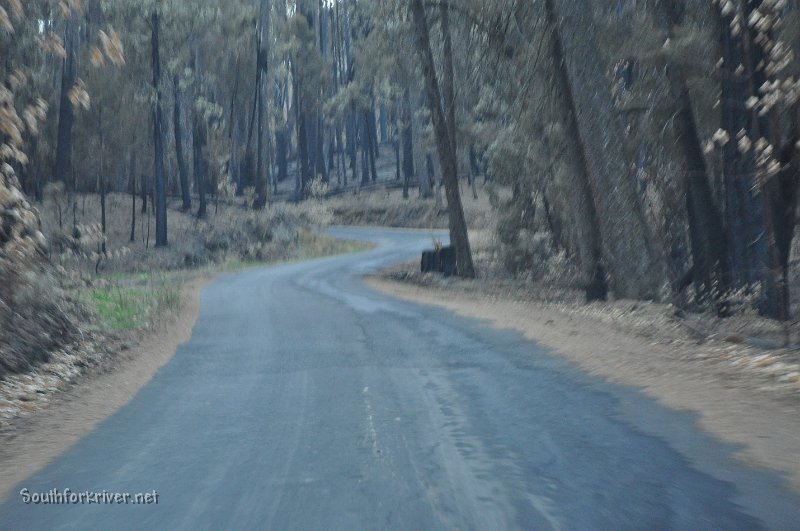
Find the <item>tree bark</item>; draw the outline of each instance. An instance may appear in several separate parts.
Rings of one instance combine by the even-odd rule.
[[[415,170],[414,165],[413,122],[411,100],[411,92],[407,85],[404,89],[402,105],[402,121],[401,132],[403,148],[403,196],[406,200],[409,196],[409,183],[414,177]]]
[[[176,74],[173,79],[174,89],[174,105],[173,120],[176,154],[180,182],[182,202],[182,209],[184,212],[191,210],[191,201],[188,170],[184,152],[182,119],[181,104],[181,95],[178,75]]]
[[[612,112],[613,106],[602,60],[599,56],[591,5],[587,0],[545,0],[545,12],[554,34],[561,57],[553,57],[557,65],[563,65],[579,135],[576,139],[579,143],[603,242],[603,257],[611,277],[613,288],[618,297],[640,299],[659,298],[666,278],[666,273],[662,258],[646,221],[625,156],[622,133]]]
[[[422,0],[412,0],[411,6],[414,23],[414,31],[417,50],[421,63],[428,103],[432,118],[448,204],[450,236],[451,245],[455,248],[457,273],[462,277],[473,278],[475,273],[457,179],[457,162],[444,112],[441,106],[441,95],[435,69],[431,47],[428,24]]]
[[[569,202],[575,229],[577,255],[585,285],[586,301],[606,300],[608,288],[605,272],[602,262],[602,244],[599,221],[589,180],[589,166],[586,155],[577,140],[581,136],[569,77],[564,60],[563,51],[554,21],[551,17],[550,22],[550,45],[553,68],[553,74],[560,100],[557,107],[561,114],[559,119],[565,125],[566,137],[577,141],[564,143],[564,158],[567,169],[565,175],[570,189],[576,191],[573,200]],[[476,154],[471,153],[473,164],[478,165]]]
[[[698,300],[707,300],[715,294],[721,293],[727,290],[727,275],[726,238],[721,215],[714,199],[710,184],[710,177],[705,159],[683,67],[673,61],[667,65],[667,75],[676,110],[673,120],[680,148],[683,153],[686,176],[684,185],[689,226],[690,243],[692,255],[692,278]],[[681,22],[682,6],[677,5],[678,0],[661,0],[659,7],[666,20],[668,38],[674,38],[674,30]]]
[[[136,196],[137,192],[136,187],[136,151],[132,150],[130,155],[129,174],[129,179],[130,181],[129,186],[131,197],[131,223],[130,236],[129,240],[131,243],[135,242],[136,211]]]
[[[59,113],[54,180],[63,182],[67,190],[71,190],[73,185],[71,177],[72,157],[72,130],[74,122],[74,110],[69,97],[70,91],[76,83],[77,73],[75,57],[76,52],[77,28],[76,13],[72,9],[65,23],[65,36],[64,43],[66,56],[63,62],[59,106]]]
[[[447,127],[454,156],[458,159],[458,148],[456,136],[455,100],[454,79],[454,73],[452,43],[449,21],[449,4],[443,1],[440,6],[440,22],[444,45],[443,44],[444,74],[442,78],[442,83],[444,107],[444,112],[447,122]]]
[[[193,168],[195,179],[195,184],[197,188],[199,197],[199,205],[197,214],[197,218],[205,218],[207,214],[207,181],[205,156],[204,152],[206,141],[205,123],[197,111],[195,111],[193,122]]]
[[[740,150],[736,138],[738,132],[744,130],[753,141],[762,138],[772,140],[769,121],[766,116],[760,116],[757,108],[748,109],[746,102],[751,97],[760,97],[759,87],[768,80],[766,74],[759,64],[766,56],[756,41],[757,30],[746,24],[742,24],[742,31],[735,35],[731,30],[733,17],[720,14],[720,32],[725,68],[723,72],[721,105],[722,113],[722,127],[733,137],[723,148],[723,163],[729,271],[731,287],[748,289],[757,286],[761,287],[757,307],[762,315],[779,319],[788,319],[788,297],[784,297],[785,290],[781,288],[782,270],[780,254],[776,244],[778,233],[781,229],[778,215],[782,201],[778,178],[773,177],[765,178],[765,168],[759,167],[754,150]],[[742,20],[748,20],[754,8],[749,2],[741,2]],[[743,65],[743,71],[734,71],[735,65]]]
[[[163,247],[168,244],[167,231],[166,184],[164,165],[163,127],[162,106],[161,75],[159,40],[159,14],[155,12],[151,15],[152,33],[151,38],[152,58],[153,86],[156,92],[156,100],[154,106],[154,129],[153,133],[154,143],[154,190],[156,206],[155,210],[156,224],[156,247]]]
[[[377,179],[376,158],[377,144],[376,137],[377,139],[374,113],[371,108],[365,112],[364,116],[366,129],[366,144],[369,166],[369,172],[371,176],[371,181],[374,183]]]

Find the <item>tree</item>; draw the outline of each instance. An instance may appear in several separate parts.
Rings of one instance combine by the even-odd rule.
[[[593,199],[597,212],[603,247],[604,258],[614,291],[619,297],[634,298],[659,298],[666,278],[659,250],[643,215],[624,152],[621,131],[614,126],[618,122],[611,114],[610,92],[606,87],[601,62],[597,56],[597,45],[592,10],[585,0],[545,0],[545,9],[549,22],[559,40],[573,100],[572,104],[579,127],[578,141],[583,151]],[[582,38],[567,38],[577,34]]]
[[[442,99],[431,49],[427,17],[421,0],[412,0],[411,5],[415,28],[416,44],[425,82],[428,105],[432,119],[447,198],[451,244],[455,247],[458,275],[467,278],[473,278],[475,273],[459,189],[456,153],[450,137],[450,129],[440,103]]]
[[[156,96],[153,106],[153,133],[154,155],[154,183],[156,230],[156,247],[163,247],[168,245],[167,222],[166,187],[166,179],[164,165],[164,139],[162,105],[161,74],[160,43],[160,22],[159,13],[154,10],[151,15],[151,23],[152,79],[153,88]]]
[[[75,59],[77,43],[77,31],[78,25],[76,12],[71,6],[65,22],[65,34],[64,45],[65,55],[63,60],[59,107],[58,134],[54,178],[64,183],[70,190],[73,186],[72,177],[72,131],[74,120],[74,112],[70,97],[71,92],[75,86],[77,79],[77,68]]]

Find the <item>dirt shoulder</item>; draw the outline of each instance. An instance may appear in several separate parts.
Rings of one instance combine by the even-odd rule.
[[[764,353],[745,346],[711,338],[694,339],[679,324],[665,326],[652,316],[664,311],[638,312],[636,303],[623,301],[601,309],[572,303],[562,304],[520,298],[512,286],[470,281],[430,279],[423,275],[395,271],[366,278],[367,285],[390,295],[415,302],[443,307],[463,316],[487,321],[493,327],[515,330],[589,372],[615,383],[637,387],[669,408],[694,412],[698,415],[699,427],[724,441],[742,446],[737,456],[750,465],[772,469],[786,474],[787,480],[795,489],[800,490],[800,388],[792,353]]]
[[[211,274],[198,274],[184,284],[181,291],[181,313],[147,333],[136,346],[129,348],[102,362],[72,384],[70,388],[52,395],[46,407],[33,415],[19,419],[0,430],[0,460],[3,464],[3,473],[0,477],[0,500],[9,495],[9,490],[64,452],[112,413],[130,401],[139,389],[147,383],[159,369],[172,358],[179,344],[188,340],[199,312],[201,290],[212,279]]]

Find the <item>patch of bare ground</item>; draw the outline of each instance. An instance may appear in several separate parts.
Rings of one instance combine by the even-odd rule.
[[[484,279],[471,281],[418,273],[416,264],[405,264],[366,279],[371,287],[400,298],[446,308],[464,316],[484,320],[494,327],[515,330],[589,372],[615,383],[638,387],[667,407],[697,413],[699,426],[724,441],[741,446],[737,456],[750,465],[769,468],[784,473],[792,487],[800,489],[800,353],[785,349],[764,349],[781,336],[781,328],[772,322],[749,315],[722,320],[703,314],[685,314],[670,305],[621,300],[607,303],[584,304],[576,290],[513,280]]]

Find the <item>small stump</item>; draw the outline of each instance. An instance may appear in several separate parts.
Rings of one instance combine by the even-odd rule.
[[[451,246],[447,246],[437,250],[429,250],[423,251],[421,261],[421,272],[435,272],[442,273],[447,277],[452,276],[457,274],[455,249]]]

